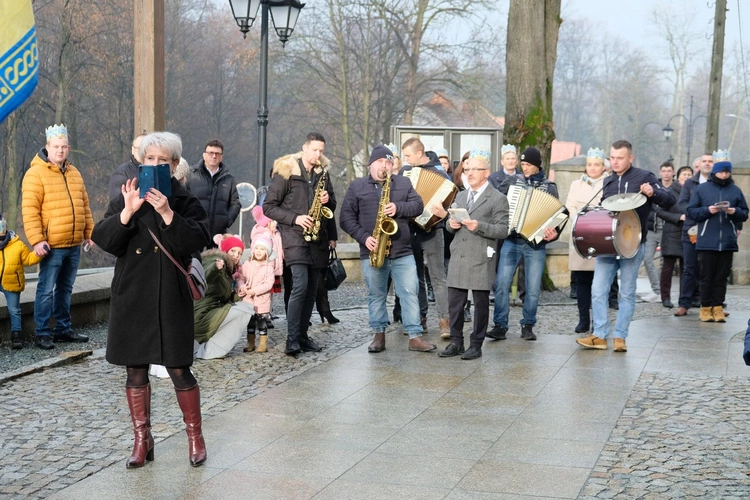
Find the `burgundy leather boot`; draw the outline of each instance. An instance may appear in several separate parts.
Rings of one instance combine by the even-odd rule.
[[[132,455],[126,462],[126,468],[138,468],[143,466],[146,460],[150,461],[154,461],[154,440],[151,433],[150,410],[151,395],[150,384],[138,387],[126,387],[126,394],[134,429],[135,440]]]
[[[175,389],[178,402],[183,414],[183,419],[186,425],[186,432],[188,437],[189,451],[189,458],[191,466],[196,467],[202,465],[207,460],[207,454],[204,439],[202,433],[202,422],[200,406],[200,394],[199,387],[197,384],[189,389]]]

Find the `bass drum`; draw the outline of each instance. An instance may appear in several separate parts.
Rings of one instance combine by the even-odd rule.
[[[573,223],[571,237],[577,252],[584,258],[594,258],[600,255],[616,255],[622,258],[632,258],[637,253],[641,240],[641,229],[640,220],[635,210],[629,210],[618,212],[609,211],[601,207],[591,207],[584,211],[578,212]]]

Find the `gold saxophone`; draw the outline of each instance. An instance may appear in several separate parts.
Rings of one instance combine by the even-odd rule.
[[[383,185],[375,226],[371,235],[377,240],[377,245],[376,250],[370,252],[369,258],[371,267],[378,268],[382,267],[389,252],[391,242],[390,237],[397,232],[398,228],[397,224],[395,220],[385,215],[385,207],[390,201],[390,195],[391,173],[386,170],[386,179]]]
[[[303,234],[305,241],[312,242],[316,242],[320,239],[321,217],[328,219],[333,219],[333,212],[322,204],[320,198],[323,192],[326,188],[326,184],[328,172],[325,168],[317,183],[312,203],[307,215],[313,219],[313,223],[311,227],[303,230]],[[314,166],[320,166],[319,162]]]

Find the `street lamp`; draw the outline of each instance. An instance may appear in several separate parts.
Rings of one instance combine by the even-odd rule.
[[[690,150],[693,138],[694,123],[700,118],[707,118],[707,115],[700,115],[694,118],[692,117],[693,111],[693,96],[691,96],[689,111],[689,117],[686,117],[682,114],[673,115],[669,120],[667,124],[662,130],[666,141],[669,141],[674,131],[674,130],[670,125],[672,119],[679,117],[688,120],[687,139],[686,137],[687,146],[686,161],[685,165],[690,165]]]
[[[229,0],[233,15],[245,39],[248,32],[258,14],[258,9],[261,5],[261,37],[259,102],[257,118],[259,128],[258,137],[258,186],[264,185],[266,181],[265,169],[266,163],[266,131],[268,123],[267,92],[268,68],[268,27],[269,7],[274,27],[280,41],[285,45],[295,28],[300,11],[306,5],[296,0]]]

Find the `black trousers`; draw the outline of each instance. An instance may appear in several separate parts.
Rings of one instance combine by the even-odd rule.
[[[289,302],[287,308],[287,320],[288,338],[293,339],[306,338],[309,325],[309,321],[315,304],[315,300],[320,274],[319,270],[304,264],[293,264],[289,266],[292,277],[292,284]]]
[[[464,340],[463,329],[464,325],[464,308],[468,295],[468,290],[450,287],[448,287],[448,292],[451,342],[459,346],[464,346]],[[490,294],[489,290],[472,290],[474,303],[475,303],[474,316],[470,338],[470,345],[481,348],[484,341],[489,320],[489,298]]]
[[[725,301],[728,277],[731,271],[734,252],[728,251],[721,252],[717,251],[698,251],[698,258],[700,270],[700,297],[701,307],[708,307],[721,306]]]
[[[699,287],[699,280],[700,276],[697,252],[695,249],[695,244],[684,241],[682,242],[683,256],[683,269],[680,282],[681,288],[679,302],[679,306],[689,310],[692,303],[698,301],[700,296]]]

